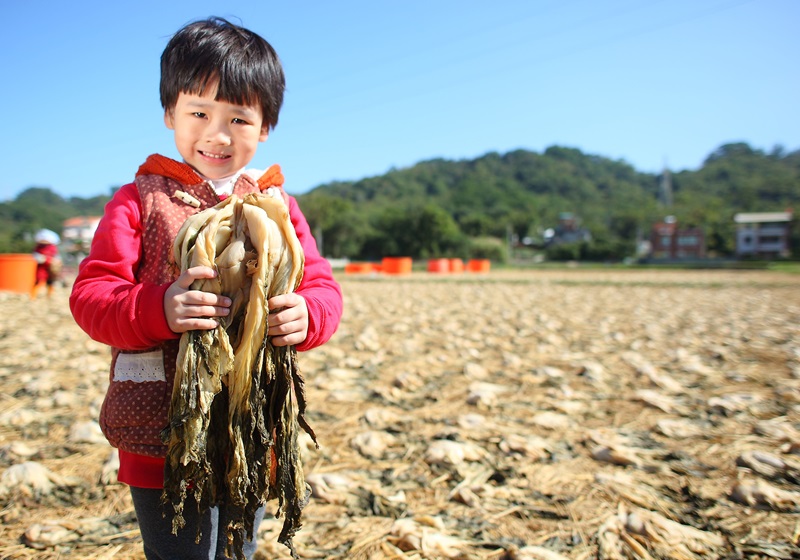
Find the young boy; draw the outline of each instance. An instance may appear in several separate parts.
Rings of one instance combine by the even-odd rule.
[[[274,49],[259,35],[217,17],[187,25],[176,33],[162,53],[160,92],[166,126],[172,130],[183,163],[152,154],[140,168],[133,182],[122,187],[108,204],[93,241],[89,256],[82,261],[69,303],[76,322],[93,338],[112,347],[110,382],[99,420],[109,442],[120,450],[119,481],[129,484],[147,559],[224,558],[225,506],[211,509],[203,520],[191,519],[189,504],[185,509],[186,527],[173,536],[170,517],[160,505],[166,448],[158,435],[166,425],[181,332],[216,327],[216,318],[228,315],[231,301],[226,297],[189,289],[195,279],[215,277],[214,269],[195,266],[177,276],[170,264],[173,240],[185,219],[232,194],[239,196],[284,183],[279,167],[273,166],[265,173],[245,168],[278,120],[285,85],[282,67]],[[286,196],[293,225],[305,254],[304,276],[296,292],[269,299],[268,333],[273,346],[295,345],[300,352],[326,343],[338,326],[342,312],[342,296],[328,263],[320,256],[309,227],[294,198]],[[244,547],[249,559],[255,550],[255,538]],[[201,523],[202,542],[195,544],[197,522]],[[263,506],[256,520],[255,531],[263,515]]]

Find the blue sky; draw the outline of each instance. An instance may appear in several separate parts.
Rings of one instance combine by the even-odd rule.
[[[226,17],[260,33],[277,49],[287,73],[287,92],[279,125],[259,150],[252,167],[282,164],[288,193],[298,194],[330,181],[360,179],[434,158],[465,159],[522,148],[538,152],[556,144],[627,162],[642,171],[697,169],[712,150],[727,142],[743,141],[768,152],[778,144],[789,150],[800,149],[800,32],[800,2],[791,0],[403,0],[275,2],[271,0],[70,2],[29,0],[3,3],[4,31],[0,36],[0,104],[3,108],[0,149],[7,167],[0,181],[0,200],[9,200],[30,186],[48,187],[66,197],[108,194],[111,187],[127,183],[150,152],[178,158],[170,132],[164,127],[158,95],[160,53],[171,35],[186,22],[214,15]]]

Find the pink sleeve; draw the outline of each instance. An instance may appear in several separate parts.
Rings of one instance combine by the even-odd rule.
[[[307,339],[296,347],[300,351],[310,350],[327,342],[338,328],[343,310],[343,302],[341,289],[338,283],[334,280],[331,267],[327,260],[320,256],[309,226],[294,197],[289,197],[290,216],[305,254],[304,274],[297,292],[305,298],[309,314],[309,329]]]
[[[169,339],[173,339],[179,336],[168,327],[164,311],[163,300],[168,285],[157,285],[138,282],[135,276],[142,254],[141,205],[136,185],[130,184],[122,187],[107,205],[92,242],[90,253],[80,264],[79,271],[70,296],[70,308],[77,323],[92,339],[125,350],[147,349]]]

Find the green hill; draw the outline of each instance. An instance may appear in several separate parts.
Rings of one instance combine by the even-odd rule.
[[[546,230],[556,227],[561,213],[573,214],[591,235],[591,241],[580,248],[582,257],[599,260],[617,259],[632,255],[637,237],[647,237],[653,224],[672,214],[683,227],[703,227],[711,255],[728,256],[734,251],[733,214],[748,211],[780,211],[797,206],[800,199],[800,151],[786,154],[778,149],[768,154],[741,143],[724,145],[712,153],[698,171],[684,171],[670,175],[671,197],[663,197],[663,176],[639,172],[625,162],[582,153],[577,149],[554,146],[542,153],[520,150],[504,154],[490,153],[476,159],[460,161],[432,160],[372,178],[324,185],[299,198],[309,221],[321,234],[326,255],[370,258],[398,254],[420,257],[445,256],[490,256],[500,258],[507,239],[528,240],[533,247],[542,246]],[[558,254],[570,254],[562,247]]]

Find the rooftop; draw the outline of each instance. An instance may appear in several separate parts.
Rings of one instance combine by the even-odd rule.
[[[785,212],[771,212],[749,213],[736,213],[733,220],[737,223],[763,223],[788,222],[792,220],[793,213],[790,210]]]

